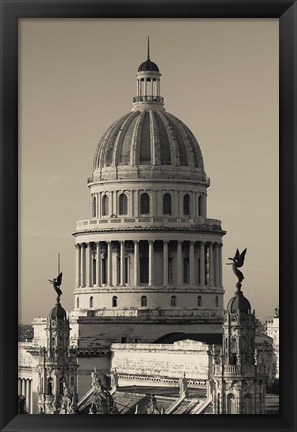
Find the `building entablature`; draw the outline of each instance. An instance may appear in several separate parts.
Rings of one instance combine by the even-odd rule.
[[[95,170],[92,176],[87,179],[88,186],[93,190],[97,186],[99,190],[103,188],[113,189],[118,188],[118,185],[123,183],[130,183],[130,188],[139,187],[139,184],[145,185],[154,184],[155,186],[159,186],[161,182],[169,185],[174,182],[179,186],[186,185],[191,185],[195,187],[201,187],[205,189],[210,186],[210,178],[203,172],[197,168],[166,166],[141,166],[126,165],[122,166],[112,166],[104,167],[99,170]]]

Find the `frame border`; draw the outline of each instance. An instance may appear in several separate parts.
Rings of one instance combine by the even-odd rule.
[[[0,321],[1,325],[0,342],[0,431],[115,431],[191,431],[252,430],[256,432],[264,430],[289,432],[297,430],[296,400],[297,386],[297,354],[296,331],[297,290],[295,269],[297,236],[296,229],[297,190],[296,186],[297,160],[296,154],[297,108],[297,0],[185,0],[153,0],[149,1],[125,0],[59,0],[0,0],[1,25],[1,114],[0,179]],[[163,417],[139,416],[101,416],[99,422],[97,416],[59,416],[17,415],[17,351],[18,281],[18,172],[18,22],[19,18],[279,18],[280,30],[280,165],[280,268],[281,350],[280,414],[257,416],[216,416],[200,417],[198,422],[194,416]]]

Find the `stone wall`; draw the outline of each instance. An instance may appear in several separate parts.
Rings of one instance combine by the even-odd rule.
[[[116,369],[119,374],[142,375],[160,377],[181,378],[185,372],[187,378],[207,380],[209,373],[209,357],[208,352],[209,346],[201,342],[189,340],[185,340],[176,342],[172,344],[113,344],[111,348],[112,352],[112,370]]]

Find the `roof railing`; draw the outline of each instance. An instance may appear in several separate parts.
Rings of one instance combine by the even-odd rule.
[[[160,103],[164,103],[164,98],[160,96],[156,96],[150,95],[152,96],[137,96],[133,97],[133,102],[147,102]]]

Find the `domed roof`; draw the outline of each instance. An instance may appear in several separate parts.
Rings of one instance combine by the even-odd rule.
[[[62,320],[66,320],[67,318],[66,312],[64,308],[62,307],[60,303],[56,303],[55,307],[51,309],[50,313],[49,314],[49,318],[52,320],[58,320],[56,319]]]
[[[239,311],[242,312],[246,312],[246,313],[251,310],[251,306],[249,301],[248,300],[243,294],[243,292],[239,290],[235,294],[229,301],[227,307],[227,311],[233,313],[235,313]]]
[[[148,58],[148,59],[139,66],[138,71],[138,72],[142,72],[146,71],[150,72],[151,71],[155,72],[159,72],[159,69],[157,65]]]
[[[112,124],[103,135],[96,149],[94,160],[94,171],[106,167],[131,166],[164,166],[181,167],[189,168],[204,173],[204,167],[202,155],[198,142],[188,127],[179,119],[163,110],[139,110],[133,111],[123,116]]]

